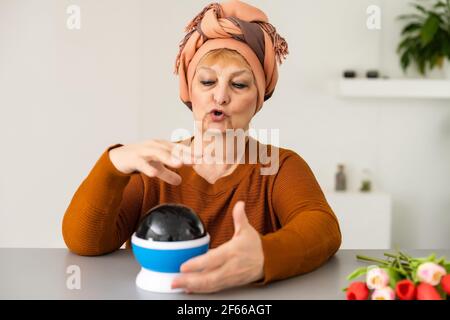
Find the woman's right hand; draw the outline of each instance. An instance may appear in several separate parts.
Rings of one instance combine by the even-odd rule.
[[[165,167],[168,166],[175,168],[179,168],[183,165],[192,165],[197,157],[192,152],[190,147],[182,144],[161,140],[149,140],[138,143],[125,145],[113,149],[109,151],[109,157],[116,169],[125,174],[129,174],[136,171],[141,172],[150,177],[157,177],[170,184],[177,185],[181,184],[181,177],[173,171]]]

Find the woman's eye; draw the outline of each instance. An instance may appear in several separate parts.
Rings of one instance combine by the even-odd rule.
[[[233,86],[239,89],[242,89],[247,87],[247,85],[242,83],[232,83]],[[210,86],[214,84],[216,82],[214,81],[210,81],[206,80],[204,81],[200,81],[201,84],[205,86]]]
[[[234,86],[237,88],[242,89],[246,87],[247,87],[247,85],[240,83],[233,83],[233,87]]]

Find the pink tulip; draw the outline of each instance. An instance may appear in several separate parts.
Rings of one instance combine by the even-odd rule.
[[[378,267],[374,267],[376,268],[369,269],[367,273],[366,279],[367,287],[370,289],[381,289],[387,286],[389,282],[389,277],[387,273],[384,269]]]
[[[372,294],[372,300],[395,300],[395,293],[393,289],[389,287],[385,287],[381,289],[376,289]]]
[[[435,263],[431,262],[425,262],[420,265],[417,270],[417,276],[420,281],[424,283],[431,284],[429,285],[435,286],[439,284],[441,279],[445,274],[446,276],[446,269],[441,266]]]

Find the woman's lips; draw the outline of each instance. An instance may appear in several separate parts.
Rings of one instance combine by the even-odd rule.
[[[212,121],[215,122],[219,122],[223,121],[226,117],[226,115],[222,112],[213,110],[213,111],[210,112],[210,116]]]

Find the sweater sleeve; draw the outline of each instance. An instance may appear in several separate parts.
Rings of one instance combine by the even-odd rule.
[[[295,152],[289,151],[287,158],[282,162],[273,185],[272,196],[272,206],[282,227],[275,232],[261,235],[263,250],[265,259],[264,264],[264,278],[254,283],[258,285],[263,285],[273,281],[283,279],[312,271],[319,267],[337,252],[341,244],[341,233],[337,218],[328,204],[322,191],[313,173],[307,163]]]
[[[109,150],[122,145],[117,144],[107,148],[98,160],[89,174],[77,189],[64,215],[62,225],[62,232],[64,240],[69,250],[77,254],[91,256],[105,254],[119,249],[122,245],[133,233],[140,217],[144,190],[142,176],[138,173],[125,174],[116,169],[110,160],[109,155]]]

